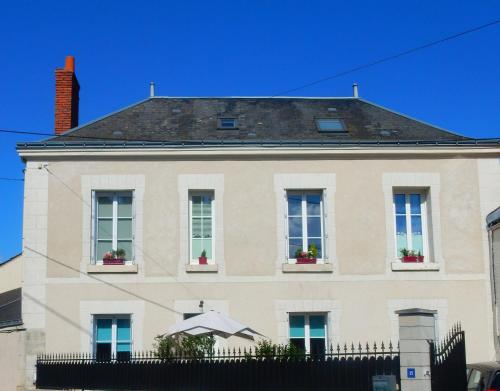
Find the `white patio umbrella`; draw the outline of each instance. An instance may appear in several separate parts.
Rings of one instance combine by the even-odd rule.
[[[226,338],[232,336],[236,336],[253,340],[255,336],[264,336],[247,326],[236,321],[218,312],[212,310],[174,324],[169,328],[168,335],[174,335],[183,333],[191,335],[214,335]]]

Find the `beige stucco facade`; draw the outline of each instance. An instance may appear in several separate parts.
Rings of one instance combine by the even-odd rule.
[[[437,332],[442,337],[454,323],[461,322],[466,333],[468,361],[490,360],[495,357],[488,262],[488,237],[484,222],[486,214],[500,204],[500,168],[498,151],[482,149],[372,149],[350,150],[275,151],[263,150],[164,151],[64,152],[23,153],[27,163],[25,187],[24,244],[25,261],[23,317],[32,342],[26,349],[26,383],[32,382],[34,362],[37,352],[90,352],[92,345],[91,315],[107,313],[131,313],[133,322],[133,350],[151,349],[155,335],[163,333],[186,312],[198,312],[198,301],[204,300],[205,308],[222,311],[258,330],[276,342],[288,341],[288,312],[320,312],[328,314],[328,340],[332,343],[399,340],[395,310],[418,307],[437,310]],[[97,269],[91,266],[92,190],[134,190],[136,263],[124,273],[111,273],[113,266]],[[285,254],[284,191],[315,188],[324,191],[326,265],[310,265],[289,271]],[[404,270],[395,254],[392,195],[395,188],[424,190],[427,194],[429,253],[428,262],[414,270]],[[209,272],[189,267],[189,249],[187,200],[190,189],[214,191],[215,215],[215,268]]]

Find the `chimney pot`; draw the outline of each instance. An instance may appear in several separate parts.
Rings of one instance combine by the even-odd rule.
[[[65,62],[65,70],[73,72],[75,72],[75,60],[73,56],[67,56]]]
[[[353,85],[353,96],[354,98],[358,98],[359,97],[358,90],[358,85],[359,84],[355,83]]]
[[[55,134],[59,135],[74,127],[78,126],[79,86],[79,84],[75,74],[75,60],[73,56],[67,56],[66,59],[64,68],[57,68],[55,72],[56,85],[55,98]]]

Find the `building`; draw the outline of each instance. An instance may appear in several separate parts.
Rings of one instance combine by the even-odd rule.
[[[494,316],[494,339],[496,354],[496,360],[500,360],[500,334],[499,330],[500,292],[498,291],[500,288],[500,208],[497,208],[487,216],[486,222],[489,231],[490,259],[491,285],[493,310]]]
[[[104,354],[150,349],[156,335],[164,333],[171,324],[198,311],[201,299],[205,309],[219,310],[255,328],[278,343],[292,342],[312,352],[334,342],[398,341],[397,310],[418,307],[436,311],[437,339],[459,320],[468,337],[467,353],[470,361],[490,360],[495,354],[489,271],[488,234],[484,221],[493,204],[500,205],[500,147],[497,141],[470,139],[405,116],[355,96],[339,98],[249,97],[206,98],[154,96],[87,124],[77,127],[79,87],[71,57],[64,68],[56,71],[56,135],[48,140],[17,144],[18,153],[25,162],[23,321],[27,330],[25,380],[28,387],[33,381],[36,353],[81,352]],[[423,262],[402,262],[401,249],[413,250],[423,256]],[[316,253],[316,263],[297,263],[301,249]],[[125,250],[117,259],[104,257],[108,251]],[[198,258],[206,251],[206,264]]]
[[[22,260],[21,253],[11,258],[0,264],[0,344],[1,348],[0,352],[0,377],[2,380],[2,387],[6,390],[16,390],[18,386],[22,386],[22,372],[21,370],[24,366],[24,330],[22,316],[22,295],[21,291],[22,279]]]

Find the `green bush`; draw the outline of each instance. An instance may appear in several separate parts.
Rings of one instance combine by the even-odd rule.
[[[214,336],[197,336],[183,335],[169,336],[163,335],[165,336],[156,336],[154,346],[155,354],[158,358],[165,359],[169,359],[177,357],[202,358],[212,355],[215,342]]]

